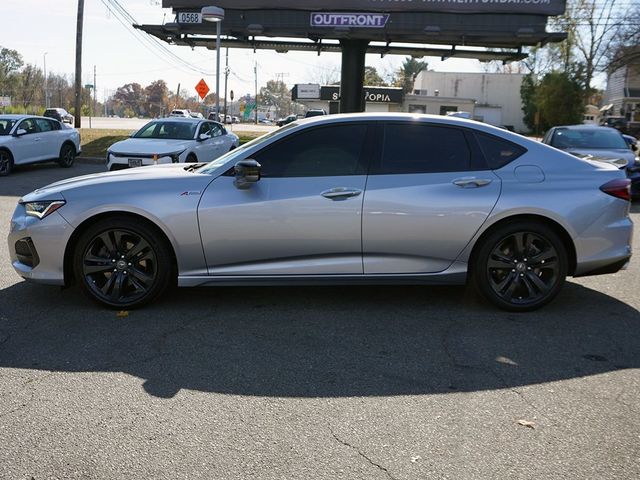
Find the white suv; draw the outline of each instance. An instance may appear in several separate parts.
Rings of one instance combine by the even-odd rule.
[[[169,116],[172,117],[191,118],[190,111],[187,109],[176,109],[171,112]]]

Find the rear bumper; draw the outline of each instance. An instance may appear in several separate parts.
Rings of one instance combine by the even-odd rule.
[[[575,277],[593,276],[597,275],[610,274],[615,273],[621,270],[625,270],[630,262],[631,256],[629,256],[613,262],[607,265],[602,266],[595,269],[584,272],[580,274],[575,275]]]

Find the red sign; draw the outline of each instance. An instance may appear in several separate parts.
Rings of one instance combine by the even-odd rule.
[[[204,79],[201,79],[196,86],[195,89],[199,95],[201,99],[204,99],[210,90]]]

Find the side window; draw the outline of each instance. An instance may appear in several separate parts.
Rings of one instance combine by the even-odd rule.
[[[476,137],[489,167],[493,170],[501,168],[519,157],[526,152],[526,149],[509,141],[490,135],[476,132]]]
[[[18,128],[19,129],[23,129],[27,131],[27,134],[31,134],[36,133],[38,132],[38,128],[36,123],[34,119],[24,119],[20,124]]]
[[[385,126],[384,143],[381,164],[373,173],[380,174],[398,174],[451,172],[471,170],[471,151],[467,143],[464,133],[461,129],[420,123],[389,124]]]
[[[294,134],[256,153],[252,157],[262,165],[262,177],[303,177],[360,175],[366,173],[366,168],[361,158],[368,126],[364,124],[347,124],[306,129],[299,133]]]
[[[211,123],[209,124],[211,127],[211,133],[212,137],[217,137],[222,135],[222,129],[220,125],[216,123]]]
[[[37,119],[35,120],[41,132],[48,132],[54,130],[53,125],[49,120],[43,119]]]
[[[211,124],[207,122],[203,122],[200,127],[200,131],[199,131],[198,135],[207,134],[211,136],[212,136],[211,131]]]

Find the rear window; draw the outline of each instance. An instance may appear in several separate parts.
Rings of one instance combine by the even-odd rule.
[[[502,168],[522,155],[528,150],[509,141],[483,133],[476,132],[476,137],[489,168],[493,170]]]

